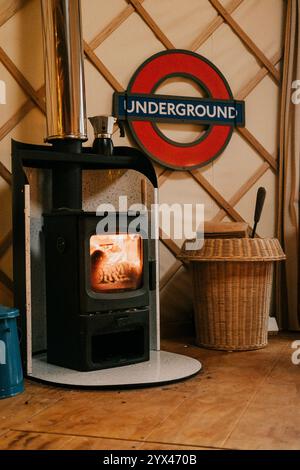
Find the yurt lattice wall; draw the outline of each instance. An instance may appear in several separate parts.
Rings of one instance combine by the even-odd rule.
[[[152,54],[165,49],[180,48],[194,51],[210,59],[225,75],[236,99],[246,100],[246,127],[237,129],[224,153],[211,164],[200,169],[187,172],[175,172],[156,165],[159,181],[161,202],[205,203],[205,220],[221,221],[227,220],[252,222],[256,190],[261,184],[267,188],[266,207],[259,231],[261,236],[273,236],[275,231],[276,205],[279,100],[280,94],[280,66],[282,59],[282,39],[284,23],[284,0],[151,0],[82,0],[82,5],[88,115],[111,114],[112,91],[123,91],[136,68]],[[0,105],[0,205],[0,302],[12,303],[11,205],[10,138],[40,144],[45,136],[45,114],[42,43],[39,0],[0,0],[0,79],[6,83],[6,105]],[[175,323],[189,318],[192,312],[190,287],[185,267],[176,258],[181,241],[161,238],[161,287],[162,315],[166,323]],[[167,134],[184,142],[194,140],[200,128],[170,129],[167,125],[161,129]],[[175,93],[200,93],[184,82],[165,84],[164,91]],[[133,145],[129,137],[122,145]],[[116,143],[121,142],[116,134]]]

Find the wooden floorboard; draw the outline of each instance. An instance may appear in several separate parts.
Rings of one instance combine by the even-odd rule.
[[[65,390],[49,387],[31,382],[26,382],[25,388],[25,392],[17,396],[10,398],[0,400],[0,432],[7,430],[12,429],[16,426],[25,422],[29,422],[32,418],[42,411],[44,411],[59,401],[64,396],[70,392]]]
[[[27,382],[25,393],[13,398],[0,401],[0,449],[139,449],[252,449],[300,449],[300,367],[291,363],[291,344],[299,335],[280,335],[271,337],[267,348],[252,352],[232,353],[206,350],[196,347],[190,339],[162,341],[164,349],[197,358],[203,363],[203,371],[192,379],[156,388],[118,391],[90,391],[61,389]]]
[[[53,450],[115,450],[136,449],[141,446],[141,442],[115,440],[98,438],[81,437],[51,433],[39,433],[23,431],[10,431],[0,437],[0,450]]]

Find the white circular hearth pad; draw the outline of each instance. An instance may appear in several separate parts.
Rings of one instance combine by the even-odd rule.
[[[94,387],[98,388],[113,387],[132,387],[157,385],[181,380],[193,376],[201,370],[202,366],[200,362],[192,358],[183,355],[162,351],[150,351],[150,360],[146,362],[130,365],[89,372],[82,372],[64,368],[47,363],[45,354],[35,356],[32,360],[32,373],[29,377],[45,382],[61,385],[79,387]]]

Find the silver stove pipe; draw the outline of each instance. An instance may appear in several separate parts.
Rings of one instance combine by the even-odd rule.
[[[46,99],[47,125],[47,136],[45,140],[49,142],[62,139],[86,141],[87,137],[83,54],[80,0],[41,0],[42,10],[43,34],[45,65]]]

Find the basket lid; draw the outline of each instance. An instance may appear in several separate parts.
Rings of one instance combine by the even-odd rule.
[[[18,317],[17,316],[19,315],[19,310],[15,308],[7,307],[0,305],[0,320],[1,320]]]
[[[187,250],[186,247],[187,240],[184,244],[178,258],[187,261],[196,261],[200,262],[207,261],[247,261],[251,262],[260,261],[278,261],[286,259],[285,255],[278,240],[277,239],[245,238],[231,238],[227,239],[206,239],[202,248],[198,250]]]

